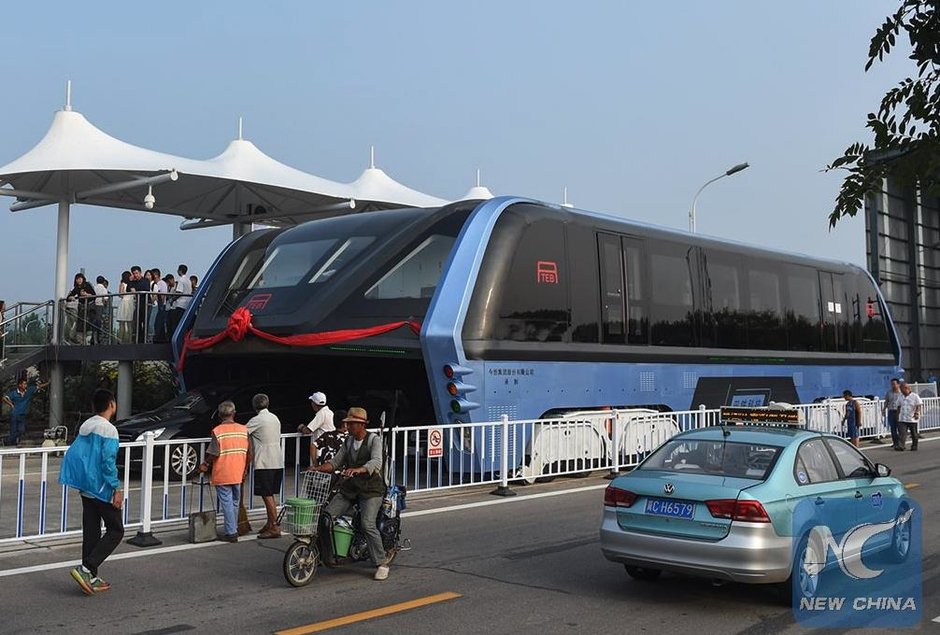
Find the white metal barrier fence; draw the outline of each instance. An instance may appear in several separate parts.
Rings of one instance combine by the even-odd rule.
[[[719,410],[703,408],[672,413],[638,409],[579,412],[552,419],[478,423],[400,427],[386,431],[385,441],[389,446],[387,470],[389,480],[413,491],[445,490],[490,484],[498,486],[495,493],[509,493],[509,483],[523,484],[565,476],[582,476],[601,469],[615,474],[636,464],[668,438],[680,432],[719,424]],[[141,440],[120,444],[119,471],[124,495],[124,521],[129,533],[149,534],[154,528],[184,522],[191,511],[201,511],[211,506],[209,487],[177,477],[179,472],[195,476],[210,439],[156,440],[149,433]],[[78,493],[58,484],[59,465],[64,447],[0,448],[0,544],[81,534],[81,506]],[[281,441],[286,467],[280,498],[299,494],[301,474],[308,461],[307,441],[298,434],[285,434]],[[808,429],[843,435],[844,400],[831,400],[823,403],[798,405]],[[888,438],[889,432],[880,401],[860,400],[863,409],[861,438]],[[924,398],[919,426],[921,431],[940,429],[940,398]],[[253,472],[249,472],[244,499],[250,510],[262,506],[253,495]]]

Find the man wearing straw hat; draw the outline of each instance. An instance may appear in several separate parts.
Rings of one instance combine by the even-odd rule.
[[[386,487],[382,473],[382,440],[380,436],[367,430],[368,418],[366,410],[360,407],[351,407],[343,420],[349,431],[348,436],[332,460],[314,469],[321,472],[332,472],[338,468],[347,480],[341,485],[340,490],[326,508],[326,523],[329,528],[333,519],[340,517],[354,504],[358,502],[363,531],[366,535],[371,557],[377,567],[374,577],[375,581],[388,579],[389,568],[381,535],[376,523]],[[324,561],[328,566],[332,564],[333,550],[329,548],[322,551],[325,557]],[[332,532],[320,532],[327,540]]]

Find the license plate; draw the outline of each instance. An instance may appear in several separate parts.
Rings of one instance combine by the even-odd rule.
[[[688,519],[692,519],[694,516],[695,504],[690,502],[672,500],[657,498],[651,498],[647,500],[646,509],[647,514]]]

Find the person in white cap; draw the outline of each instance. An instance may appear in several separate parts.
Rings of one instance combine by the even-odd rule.
[[[312,435],[310,446],[310,466],[316,466],[318,453],[317,441],[324,433],[336,430],[333,420],[334,416],[332,411],[327,405],[326,395],[322,392],[317,391],[309,396],[312,408],[315,414],[312,420],[306,424],[301,424],[298,428],[298,432],[307,435]]]

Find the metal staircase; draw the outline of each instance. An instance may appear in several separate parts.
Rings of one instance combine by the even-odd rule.
[[[19,302],[7,309],[0,320],[0,370],[5,375],[15,375],[45,359],[52,341],[53,329],[53,310],[54,304],[52,300],[44,302]]]

